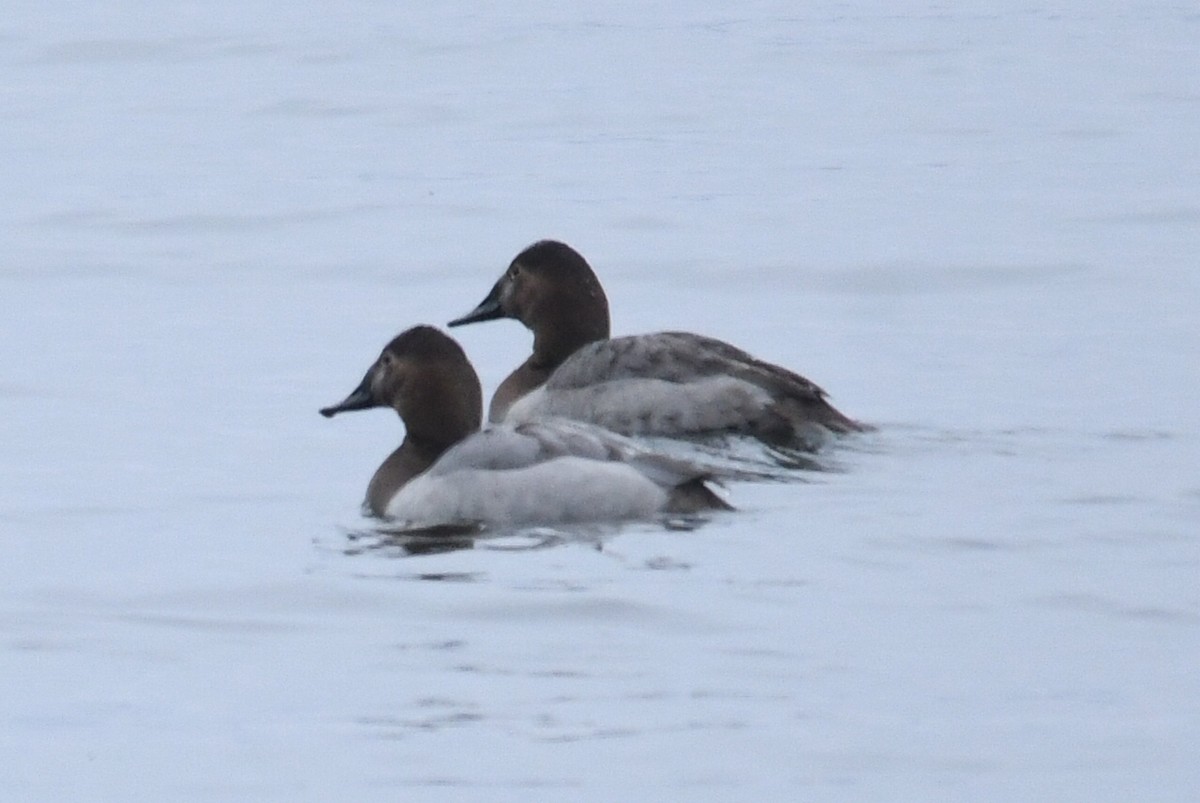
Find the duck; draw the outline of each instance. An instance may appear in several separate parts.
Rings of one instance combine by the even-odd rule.
[[[594,270],[577,250],[557,240],[540,240],[519,252],[485,298],[472,311],[447,323],[451,327],[505,318],[517,320],[533,332],[533,353],[499,384],[489,406],[489,421],[519,422],[549,416],[585,421],[631,437],[654,436],[700,439],[747,435],[772,448],[811,452],[827,441],[827,433],[865,432],[872,428],[837,411],[822,388],[793,371],[762,360],[722,340],[688,332],[670,331],[611,338],[608,300]]]
[[[664,514],[695,514],[733,508],[708,486],[710,468],[652,450],[604,429],[578,421],[545,419],[481,427],[483,396],[479,378],[459,343],[436,327],[419,325],[402,332],[386,345],[358,385],[342,402],[318,410],[326,418],[351,411],[391,407],[402,420],[406,431],[402,443],[381,463],[368,484],[364,508],[372,515],[417,527],[542,524],[652,518]]]

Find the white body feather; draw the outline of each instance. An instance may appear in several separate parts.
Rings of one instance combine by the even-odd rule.
[[[448,450],[433,466],[401,487],[387,503],[386,517],[420,525],[475,522],[515,524],[569,522],[650,518],[665,509],[672,487],[705,474],[708,467],[651,450],[605,430],[575,421],[542,420],[519,425],[493,425],[467,438]]]
[[[587,421],[626,435],[652,434],[670,436],[707,431],[736,430],[742,427],[772,401],[770,395],[760,387],[734,377],[710,376],[681,382],[650,378],[600,379],[587,387],[561,388],[545,384],[517,400],[509,409],[503,421],[517,423],[552,416]]]

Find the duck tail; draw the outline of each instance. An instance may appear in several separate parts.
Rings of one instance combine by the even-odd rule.
[[[705,482],[703,478],[696,477],[672,488],[669,493],[667,506],[669,511],[673,513],[693,514],[713,510],[731,511],[735,509],[712,490]]]
[[[813,396],[785,399],[772,406],[776,418],[775,429],[779,430],[786,445],[813,450],[818,449],[824,440],[813,428],[816,424],[827,433],[846,434],[874,431],[874,427],[846,416],[832,405],[823,394]]]
[[[853,419],[840,412],[823,398],[819,403],[819,409],[815,411],[815,421],[835,433],[843,434],[869,432],[876,430],[874,426]]]

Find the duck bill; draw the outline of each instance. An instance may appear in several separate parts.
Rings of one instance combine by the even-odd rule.
[[[319,410],[320,414],[326,418],[330,418],[339,413],[373,408],[380,405],[375,398],[371,388],[372,373],[369,371],[358,387],[339,403]]]
[[[485,299],[474,309],[465,315],[449,322],[447,326],[452,327],[507,317],[501,305],[501,281],[497,282]]]

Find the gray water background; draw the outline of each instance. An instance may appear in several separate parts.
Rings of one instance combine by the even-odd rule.
[[[1192,4],[665,3],[515,4],[489,11],[464,3],[167,3],[12,3],[0,25],[0,784],[6,800],[788,799],[803,800],[1193,800],[1200,796],[1200,414],[1196,398],[1200,347],[1200,14]],[[519,248],[548,235],[570,241],[590,259],[608,289],[617,333],[685,328],[724,338],[822,383],[842,409],[882,427],[831,456],[839,470],[797,484],[733,485],[728,497],[741,509],[690,532],[638,525],[517,533],[441,554],[413,555],[369,537],[357,506],[370,473],[403,432],[384,411],[324,422],[315,409],[342,398],[389,337],[417,322],[440,324],[474,306]],[[528,352],[529,335],[513,322],[456,330],[489,390]]]

